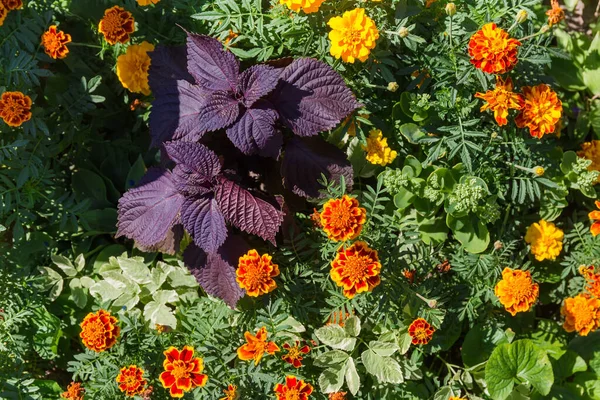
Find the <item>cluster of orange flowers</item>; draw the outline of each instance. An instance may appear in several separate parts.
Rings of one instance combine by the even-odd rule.
[[[568,332],[572,332],[576,331],[580,336],[586,336],[590,333],[600,328],[600,271],[596,274],[594,266],[581,266],[579,271],[586,281],[586,291],[572,298],[566,298],[564,304],[561,310],[561,314],[565,316],[564,329]]]
[[[22,0],[0,0],[0,26],[2,26],[9,12],[15,10],[22,8],[23,4]]]

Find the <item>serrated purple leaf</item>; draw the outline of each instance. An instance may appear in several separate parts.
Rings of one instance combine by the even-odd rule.
[[[272,92],[276,87],[279,81],[280,70],[264,64],[259,64],[246,69],[240,76],[238,87],[238,92],[244,97],[244,105],[249,108],[258,100]]]
[[[191,170],[181,165],[176,165],[172,172],[176,189],[182,194],[187,197],[196,197],[200,195],[206,194],[212,191],[212,184],[210,181],[206,181],[203,177],[197,174]]]
[[[184,80],[189,82],[193,82],[193,78],[187,70],[187,51],[185,46],[166,46],[158,45],[154,51],[148,53],[151,60],[148,79],[151,90],[155,96],[160,95],[164,89],[168,91],[170,87],[176,86],[176,80]]]
[[[175,82],[173,86],[169,87],[163,87],[162,92],[156,96],[150,115],[150,129],[152,140],[152,145],[157,146],[166,141],[171,140],[184,140],[193,142],[199,140],[209,129],[200,120],[204,113],[207,103],[211,100],[210,92],[204,91],[201,87],[191,84],[183,79]]]
[[[235,92],[238,84],[239,66],[239,62],[232,53],[224,49],[223,45],[218,40],[208,36],[188,33],[187,42],[187,56],[188,62],[187,67],[189,72],[194,78],[197,84],[210,91],[228,91]]]
[[[221,172],[221,165],[217,156],[212,150],[201,144],[193,142],[175,141],[177,142],[168,142],[164,144],[168,157],[180,166],[198,175],[198,179],[202,179],[206,181],[210,180]]]
[[[215,198],[224,217],[238,228],[246,232],[257,235],[266,240],[270,241],[276,246],[275,238],[283,219],[283,213],[267,202],[254,196],[249,192],[231,181],[221,177],[221,181],[215,189]]]
[[[265,101],[257,101],[253,107],[245,110],[240,118],[230,127],[226,131],[228,137],[234,145],[244,153],[248,155],[259,153],[266,156],[276,158],[279,154],[283,138],[280,132],[276,129],[275,124],[278,118],[278,113]]]
[[[335,72],[330,66],[318,60],[307,58],[302,58],[294,61],[281,72],[279,84],[272,96],[272,101],[284,122],[290,127],[295,134],[302,136],[313,136],[320,132],[334,128],[340,121],[361,106],[340,75]]]
[[[299,196],[315,198],[320,196],[319,189],[324,189],[318,182],[324,174],[329,182],[333,181],[339,184],[341,175],[345,177],[345,186],[351,191],[353,180],[353,170],[343,151],[319,138],[301,138],[295,137],[286,144],[281,170],[281,174],[284,179],[284,185]]]
[[[181,241],[184,232],[182,224],[177,223],[177,224],[173,226],[171,230],[169,230],[164,240],[151,246],[144,246],[137,242],[135,246],[143,252],[159,252],[171,255],[175,255],[179,250]]]
[[[212,196],[203,196],[196,198],[186,198],[183,203],[181,211],[181,218],[183,225],[193,238],[195,243],[208,253],[216,252],[226,239],[227,231],[224,218],[215,200]]]
[[[176,190],[170,171],[156,168],[151,168],[147,173],[138,187],[131,189],[124,194],[119,201],[118,208],[118,229],[116,237],[125,236],[134,240],[142,246],[147,247],[154,246],[164,241],[172,227],[178,222],[178,217],[184,197]]]
[[[233,97],[233,93],[222,91],[215,91],[210,94],[204,106],[198,114],[198,118],[194,123],[206,132],[214,131],[228,127],[236,121],[240,113],[240,103]]]

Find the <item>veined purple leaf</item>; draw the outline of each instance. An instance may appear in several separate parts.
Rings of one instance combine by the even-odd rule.
[[[154,246],[164,241],[172,227],[178,222],[178,217],[184,197],[176,190],[170,171],[152,167],[141,181],[139,186],[128,191],[119,199],[118,210],[118,229],[116,237],[125,236],[134,240],[142,246],[147,247]]]
[[[281,72],[281,69],[277,69],[267,65],[259,64],[246,69],[240,76],[238,88],[238,93],[242,94],[244,98],[244,105],[249,108],[258,100],[273,91],[279,82],[279,76]]]
[[[155,98],[150,116],[150,128],[152,139],[152,145],[157,146],[164,142],[172,139],[176,140],[197,141],[209,129],[203,124],[201,124],[199,119],[203,113],[210,98],[210,93],[203,90],[201,87],[193,85],[183,79],[175,82],[173,86],[169,87],[163,87],[161,93]]]
[[[319,189],[323,188],[318,182],[321,178],[321,174],[325,175],[328,181],[339,183],[340,177],[344,175],[346,187],[351,190],[353,179],[353,170],[343,151],[319,138],[301,138],[295,137],[287,143],[281,168],[281,172],[286,187],[301,196],[315,198],[320,196]]]
[[[187,42],[187,57],[188,61],[187,66],[189,72],[194,78],[197,84],[210,91],[228,91],[235,92],[238,84],[239,66],[239,62],[232,53],[224,49],[223,45],[218,40],[208,36],[188,33]]]
[[[215,189],[215,198],[225,218],[240,229],[270,241],[276,246],[275,238],[283,219],[283,213],[272,205],[264,200],[254,197],[251,193],[229,180],[222,178],[219,184]]]
[[[353,111],[361,106],[356,100],[352,92],[346,85],[341,76],[334,71],[330,66],[318,60],[307,58],[302,58],[294,61],[281,72],[279,86],[273,94],[272,100],[282,119],[298,136],[311,136],[323,131],[334,128],[339,122]]]
[[[233,93],[222,91],[215,91],[210,94],[208,99],[198,114],[197,118],[194,122],[199,128],[205,132],[215,131],[221,129],[226,128],[236,121],[240,113],[240,103],[233,97]]]
[[[148,53],[150,57],[151,61],[149,69],[149,84],[152,91],[155,96],[172,87],[176,86],[176,80],[185,80],[189,82],[193,82],[193,77],[187,72],[187,51],[185,46],[166,46],[158,45],[153,52]]]
[[[137,248],[144,252],[159,252],[171,255],[175,255],[179,250],[180,243],[184,232],[182,224],[177,223],[168,231],[166,236],[164,240],[151,246],[144,246],[139,243],[135,243]]]
[[[194,197],[212,192],[212,184],[203,177],[186,167],[181,165],[176,165],[172,172],[176,189],[182,194],[187,197]]]
[[[177,142],[168,142],[164,144],[165,148],[170,159],[174,161],[178,166],[182,167],[199,176],[197,178],[207,181],[219,174],[221,170],[221,164],[216,154],[205,146],[201,144],[193,142],[175,141]]]
[[[186,198],[183,203],[181,210],[181,219],[185,228],[193,238],[195,243],[204,250],[209,253],[216,252],[226,239],[227,231],[224,218],[213,196],[209,195],[196,198]]]
[[[238,121],[228,128],[226,132],[228,137],[236,147],[244,153],[249,155],[259,153],[266,156],[277,158],[279,154],[283,139],[281,133],[276,130],[275,123],[278,118],[278,113],[272,108],[268,102],[260,100],[252,108],[246,109]]]

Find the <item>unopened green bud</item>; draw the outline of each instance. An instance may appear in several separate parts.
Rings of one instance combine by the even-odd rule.
[[[456,6],[454,3],[450,2],[445,7],[445,11],[448,16],[452,16],[456,14]]]
[[[396,92],[399,88],[399,86],[397,82],[389,82],[387,86],[387,90],[389,90],[391,92]]]
[[[522,9],[516,14],[516,22],[520,24],[526,21],[528,16],[527,11],[526,11]]]
[[[402,38],[406,38],[409,34],[410,33],[407,27],[401,27],[398,31],[398,35]]]

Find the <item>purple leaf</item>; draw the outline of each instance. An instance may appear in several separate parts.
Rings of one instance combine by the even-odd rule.
[[[353,179],[353,171],[351,165],[342,151],[335,146],[328,143],[319,138],[302,138],[295,137],[287,143],[280,172],[284,178],[284,185],[299,196],[315,198],[320,196],[319,189],[324,188],[318,183],[323,173],[329,181],[339,183],[340,177],[344,175],[346,187],[351,190]]]
[[[282,119],[292,130],[296,134],[302,136],[311,136],[323,131],[334,128],[339,122],[353,111],[361,106],[356,100],[352,92],[346,85],[341,76],[334,71],[330,66],[318,60],[307,58],[302,58],[294,61],[281,72],[280,79],[280,84],[272,96],[272,100]]]
[[[149,84],[152,91],[155,96],[175,86],[177,80],[185,80],[189,82],[193,82],[193,77],[187,72],[187,51],[184,45],[175,47],[158,45],[153,52],[148,53],[151,60],[149,71]]]
[[[244,105],[247,107],[251,107],[256,101],[272,92],[278,84],[281,70],[263,64],[255,65],[247,69],[241,74],[238,87],[238,92],[242,94],[244,98]]]
[[[228,127],[237,119],[240,113],[240,105],[237,100],[233,97],[233,93],[222,91],[215,91],[210,94],[207,101],[199,112],[197,118],[194,122],[195,125],[205,132],[210,131],[214,131]]]
[[[181,224],[177,223],[171,230],[169,230],[164,240],[151,246],[144,246],[137,242],[135,246],[143,252],[158,252],[165,253],[171,255],[175,255],[179,250],[181,240],[183,237],[184,230]]]
[[[246,110],[238,121],[226,131],[228,137],[236,147],[246,154],[249,155],[257,153],[274,158],[278,157],[283,139],[281,134],[275,127],[275,123],[278,118],[278,113],[265,101],[257,101],[253,107]]]
[[[272,205],[264,200],[254,197],[251,193],[229,180],[222,178],[219,184],[215,189],[215,198],[225,218],[240,229],[270,241],[276,246],[275,237],[283,220],[283,213]]]
[[[212,192],[212,184],[201,176],[181,165],[176,165],[173,171],[173,178],[177,190],[186,197],[194,197]]]
[[[164,142],[172,139],[176,140],[197,141],[208,130],[206,126],[200,123],[201,116],[204,112],[207,103],[210,99],[210,93],[203,90],[201,87],[193,85],[183,79],[175,82],[173,86],[162,88],[162,92],[156,96],[150,116],[150,128],[152,139],[152,145],[157,146]]]
[[[228,91],[235,92],[238,83],[239,67],[239,62],[231,52],[225,50],[222,44],[218,40],[208,36],[188,33],[187,42],[187,47],[188,71],[194,78],[197,84],[210,91]]]
[[[195,243],[205,251],[209,253],[216,252],[226,239],[227,231],[224,218],[216,202],[212,196],[205,196],[196,198],[186,198],[183,203],[181,211],[181,218],[183,225],[193,238]]]
[[[170,230],[178,221],[178,217],[184,197],[176,190],[170,171],[156,168],[151,168],[147,173],[138,187],[131,189],[124,194],[119,201],[118,208],[118,229],[116,237],[125,236],[134,240],[142,246],[147,247],[155,246],[166,240]]]
[[[220,173],[221,169],[221,164],[216,154],[205,146],[201,144],[192,142],[176,141],[178,142],[169,142],[164,144],[165,148],[170,159],[191,173],[198,175],[198,180],[208,181]]]

